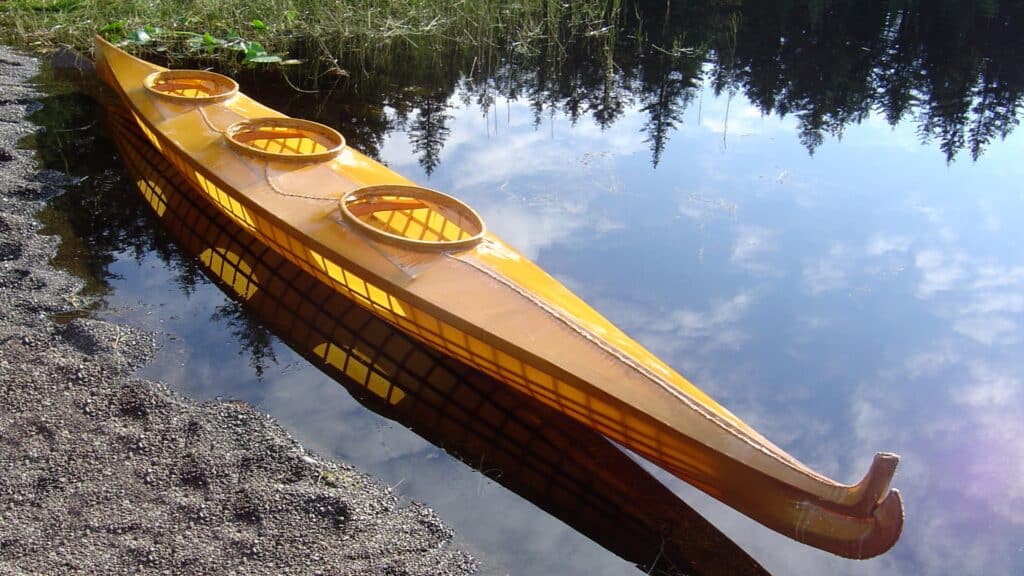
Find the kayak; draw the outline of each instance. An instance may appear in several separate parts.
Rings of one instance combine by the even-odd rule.
[[[530,502],[648,574],[769,576],[762,566],[615,445],[584,425],[488,376],[422,344],[282,258],[221,213],[209,210],[207,200],[180,176],[148,142],[119,103],[106,106],[105,127],[112,137],[131,180],[146,199],[159,190],[164,202],[158,219],[179,247],[193,256],[207,276],[238,301],[278,338],[343,387],[365,407],[404,426]],[[345,373],[343,359],[354,356],[368,364],[367,376],[358,380]],[[328,357],[316,352],[328,341],[341,348]],[[407,369],[403,359],[413,360],[421,369]]]
[[[904,520],[900,493],[890,487],[899,457],[878,452],[863,479],[847,486],[818,473],[782,450],[625,334],[569,290],[491,232],[479,214],[459,199],[418,185],[346,145],[342,135],[330,127],[284,115],[243,95],[232,78],[202,70],[171,70],[137,59],[97,36],[94,46],[97,73],[120,97],[144,136],[210,204],[280,255],[363,308],[439,352],[456,359],[573,418],[768,527],[801,542],[849,558],[868,558],[885,552],[898,540]],[[354,357],[344,358],[344,373],[365,376],[367,364]],[[166,201],[156,188],[146,197],[159,214]],[[328,344],[316,351],[329,361],[335,348]]]

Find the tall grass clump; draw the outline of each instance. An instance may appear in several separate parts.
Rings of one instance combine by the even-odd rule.
[[[452,2],[441,0],[192,0],[7,0],[0,4],[0,42],[43,50],[63,46],[87,51],[93,34],[101,31],[107,36],[135,44],[139,51],[160,51],[170,61],[201,49],[212,55],[218,46],[246,46],[253,42],[269,54],[285,52],[300,44],[325,53],[361,52],[370,60],[403,45],[426,50],[456,44],[479,51],[482,57],[495,48],[512,46],[529,51],[537,40],[556,41],[569,33],[586,33],[607,28],[618,11],[619,0],[459,0]]]

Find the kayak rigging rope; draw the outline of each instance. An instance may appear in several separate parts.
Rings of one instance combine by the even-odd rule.
[[[340,192],[328,197],[316,195],[307,195],[290,192],[284,189],[272,179],[270,168],[270,162],[264,160],[264,178],[270,188],[279,195],[290,197],[314,200],[327,201],[336,201],[340,195]]]
[[[331,196],[313,195],[302,194],[286,191],[284,187],[275,181],[271,174],[270,162],[264,159],[263,164],[263,176],[269,187],[276,193],[283,196],[313,200],[330,201],[336,201],[341,194],[335,194]],[[225,136],[229,129],[235,122],[236,118],[231,118],[226,128],[220,128],[210,120],[204,105],[197,105],[196,109],[204,122],[212,131]],[[236,150],[232,150],[233,153],[244,161],[245,160]]]
[[[224,134],[226,132],[227,128],[222,129],[213,124],[207,115],[204,106],[197,104],[196,108],[204,122],[209,126],[211,130],[220,134]]]
[[[415,278],[416,272],[414,271],[415,263],[411,263],[404,262],[396,258],[394,254],[389,254],[379,243],[370,241],[365,241],[365,245],[376,252],[399,271],[408,279]],[[271,190],[280,195],[288,197],[312,200],[336,202],[341,193],[329,197],[305,195],[289,192],[285,190],[272,179],[270,172],[269,162],[264,162],[264,178]],[[337,220],[340,225],[347,227],[343,220]]]

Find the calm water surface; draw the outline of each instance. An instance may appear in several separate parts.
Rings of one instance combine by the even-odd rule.
[[[618,40],[604,45],[622,64],[614,75],[586,74],[585,56],[603,45],[583,47],[549,86],[508,63],[483,76],[445,69],[446,82],[403,85],[400,72],[373,79],[376,102],[352,87],[314,95],[267,93],[268,99],[292,114],[334,123],[356,146],[375,154],[399,173],[470,202],[500,235],[746,421],[809,466],[842,482],[859,480],[875,451],[894,451],[903,457],[894,485],[903,492],[908,517],[900,543],[881,558],[860,562],[837,559],[771,532],[651,466],[651,472],[774,574],[1024,574],[1024,136],[1012,129],[1019,118],[1023,54],[1019,42],[994,45],[998,30],[1021,23],[1018,7],[998,7],[972,24],[975,83],[943,99],[960,64],[929,40],[955,13],[936,16],[909,9],[876,23],[870,13],[838,30],[817,30],[837,68],[848,54],[872,56],[857,87],[856,62],[836,78],[819,74],[815,91],[801,81],[816,69],[814,52],[797,48],[816,30],[766,13],[743,12],[731,52],[709,40],[695,57],[681,51],[668,61],[628,62]],[[260,333],[229,298],[194,272],[164,239],[105,243],[112,258],[96,264],[104,280],[102,314],[156,327],[166,335],[162,355],[146,372],[198,397],[241,397],[273,415],[307,447],[350,461],[438,510],[492,574],[623,574],[636,569],[403,426],[368,411],[337,385],[271,336]],[[153,224],[126,187],[117,197],[136,211],[122,231]],[[901,112],[893,85],[902,73],[915,80]],[[772,91],[758,53],[781,64]],[[763,50],[772,36],[776,53]]]

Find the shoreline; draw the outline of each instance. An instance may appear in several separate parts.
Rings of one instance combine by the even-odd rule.
[[[304,450],[271,418],[240,402],[195,402],[157,383],[132,377],[156,352],[154,337],[137,329],[88,318],[59,325],[50,318],[74,308],[72,299],[82,282],[49,264],[59,239],[40,235],[35,214],[68,178],[54,171],[37,172],[32,150],[16,149],[17,140],[39,129],[24,117],[39,107],[32,79],[38,72],[37,60],[0,45],[0,256],[0,468],[0,573],[82,573],[147,572],[315,574],[471,574],[478,568],[475,559],[451,547],[453,533],[428,507],[399,499],[385,484],[347,465],[326,460]]]

